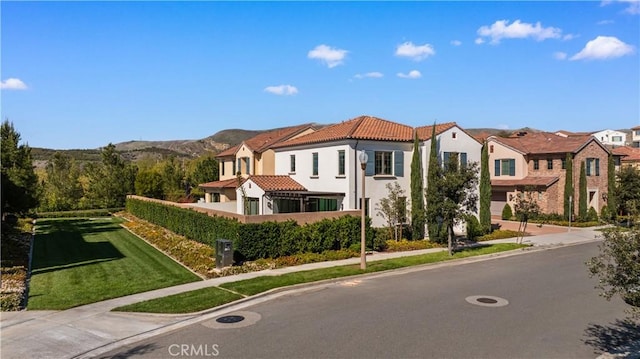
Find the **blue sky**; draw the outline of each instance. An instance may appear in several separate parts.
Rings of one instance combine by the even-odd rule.
[[[59,149],[92,148],[129,140],[199,139],[229,128],[266,129],[310,122],[335,123],[366,114],[414,126],[454,121],[464,128],[492,128],[515,129],[527,126],[548,131],[588,131],[629,128],[640,124],[640,3],[633,1],[511,2],[112,2],[1,2],[1,115],[12,122],[29,146]]]

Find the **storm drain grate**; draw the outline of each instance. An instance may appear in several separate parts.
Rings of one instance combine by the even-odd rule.
[[[506,299],[498,297],[492,296],[481,295],[477,296],[470,296],[464,299],[469,303],[480,306],[489,307],[500,307],[508,305],[510,303]]]
[[[494,304],[498,303],[498,301],[494,299],[490,298],[482,297],[481,298],[477,298],[476,301],[487,304]]]
[[[242,321],[246,318],[244,316],[236,315],[229,315],[227,316],[223,316],[216,319],[216,322],[220,323],[227,324],[237,323]]]

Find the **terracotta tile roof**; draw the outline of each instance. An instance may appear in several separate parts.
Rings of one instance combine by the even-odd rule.
[[[502,144],[512,148],[524,154],[541,154],[564,153],[570,152],[575,153],[583,147],[590,141],[597,141],[594,136],[588,135],[573,136],[565,137],[547,132],[541,132],[537,133],[532,133],[519,137],[511,137],[507,138],[492,136],[491,140]]]
[[[370,116],[362,116],[336,124],[325,127],[315,132],[290,140],[277,144],[273,148],[287,147],[291,146],[318,143],[348,139],[391,141],[402,142],[408,142],[413,141],[413,128],[409,126]]]
[[[210,182],[202,184],[199,184],[198,187],[203,188],[236,188],[237,186],[237,182],[238,182],[236,178],[231,178],[233,179],[230,179],[219,181]]]
[[[432,134],[433,130],[433,125],[428,125],[424,126],[418,127],[416,129],[418,136],[419,140],[424,141],[431,139]],[[449,123],[436,124],[436,136],[443,132],[457,125],[455,122],[447,122]]]
[[[299,183],[289,176],[285,175],[255,175],[247,178],[243,183],[250,179],[251,180],[262,189],[265,191],[307,191],[307,189]]]
[[[268,149],[273,145],[286,140],[308,129],[313,128],[311,124],[305,124],[301,125],[281,128],[261,133],[242,142],[253,151],[260,154]],[[217,157],[233,156],[242,144],[239,144],[219,153]]]
[[[528,176],[522,179],[506,179],[508,180],[497,179],[491,180],[491,186],[505,186],[509,187],[516,186],[543,186],[548,187],[550,186],[559,180],[559,177],[542,177]]]
[[[595,132],[574,132],[563,130],[559,130],[554,133],[564,137],[577,136],[585,136],[593,134]]]
[[[640,130],[640,125],[638,126],[632,127],[631,130]]]
[[[611,150],[614,155],[622,156],[621,161],[628,162],[640,162],[640,148],[636,148],[628,146],[623,146],[621,147],[617,147]]]

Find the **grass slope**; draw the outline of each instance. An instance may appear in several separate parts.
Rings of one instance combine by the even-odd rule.
[[[32,262],[32,272],[27,310],[53,309],[60,310],[108,299],[199,280],[199,278],[146,243],[119,226],[121,220],[113,218],[104,219],[50,219],[38,220]]]

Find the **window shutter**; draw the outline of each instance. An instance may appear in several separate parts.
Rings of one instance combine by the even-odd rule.
[[[374,151],[370,151],[368,150],[364,152],[368,155],[366,170],[365,168],[365,175],[368,176],[373,176],[375,173],[375,155]]]
[[[511,176],[515,176],[515,159],[510,159],[509,162],[509,175]]]
[[[497,176],[500,176],[500,160],[495,160],[495,174],[493,175]]]
[[[586,161],[586,176],[591,176],[591,161],[592,161],[589,157]]]
[[[237,160],[237,167],[236,165],[237,172],[241,172],[241,160],[239,157]],[[236,174],[235,172],[234,175]]]
[[[403,177],[404,175],[404,155],[403,151],[399,150],[395,150],[397,151],[394,151],[394,175],[398,177]]]
[[[600,160],[601,159],[597,158],[595,160],[595,175],[598,176],[600,175],[600,170],[599,165]]]
[[[460,153],[460,158],[461,166],[462,168],[466,168],[467,164],[467,153],[463,152],[464,153]]]

